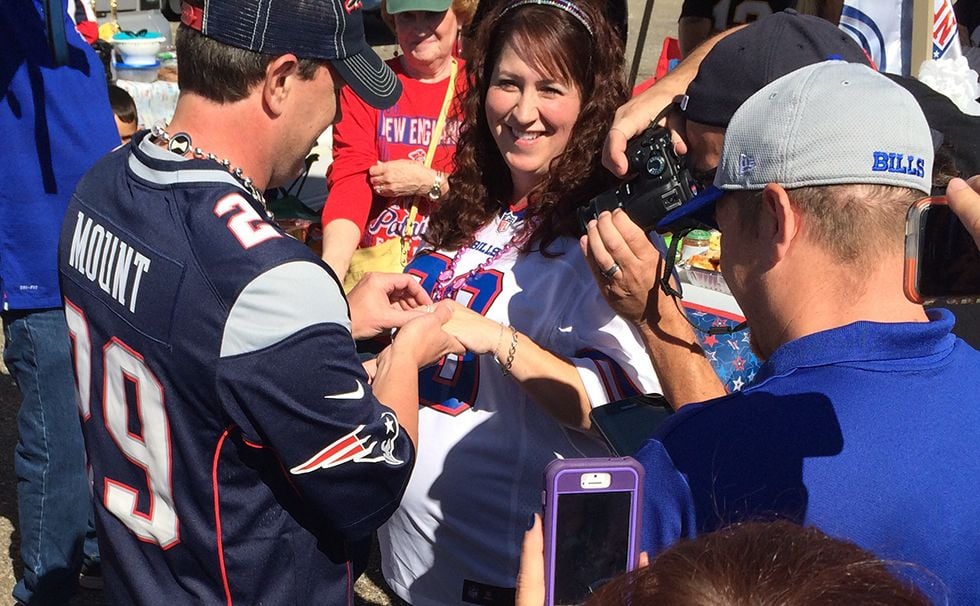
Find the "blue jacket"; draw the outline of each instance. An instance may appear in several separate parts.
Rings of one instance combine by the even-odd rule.
[[[96,54],[79,36],[68,16],[64,14],[66,34],[70,48],[69,65],[55,67],[48,49],[41,3],[36,0],[4,0],[0,18],[0,130],[4,138],[2,160],[0,164],[0,310],[61,307],[56,254],[61,224],[68,201],[80,178],[99,157],[120,143],[109,103],[104,69]]]
[[[644,549],[656,553],[680,538],[712,530],[731,522],[779,516],[818,527],[830,535],[850,540],[884,558],[922,565],[937,575],[947,587],[951,604],[980,604],[980,354],[952,334],[953,320],[948,310],[929,310],[930,323],[886,323],[860,322],[807,336],[781,346],[761,368],[754,382],[742,392],[680,410],[636,456],[646,469]]]

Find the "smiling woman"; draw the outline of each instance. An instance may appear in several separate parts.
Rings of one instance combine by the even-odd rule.
[[[634,330],[605,304],[577,242],[575,208],[612,184],[612,177],[600,166],[598,151],[617,107],[626,97],[623,69],[623,45],[615,26],[604,16],[602,0],[517,0],[496,5],[481,23],[470,45],[461,130],[449,192],[434,212],[425,239],[431,243],[406,268],[436,300],[445,299],[455,315],[444,327],[468,349],[465,357],[450,356],[420,376],[420,447],[413,475],[399,510],[379,533],[384,574],[395,592],[416,606],[466,602],[493,605],[512,603],[519,548],[529,513],[539,510],[544,467],[555,458],[609,455],[590,427],[590,409],[632,395],[660,390],[649,359]]]
[[[486,96],[486,118],[498,148],[509,168],[514,191],[512,198],[526,199],[536,185],[546,177],[552,162],[565,148],[578,117],[583,98],[575,83],[542,74],[520,57],[512,44],[508,43],[504,46],[491,78],[491,83]]]

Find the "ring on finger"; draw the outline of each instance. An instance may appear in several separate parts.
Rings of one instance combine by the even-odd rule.
[[[616,273],[620,270],[620,265],[615,262],[608,268],[599,272],[606,280],[611,280]]]

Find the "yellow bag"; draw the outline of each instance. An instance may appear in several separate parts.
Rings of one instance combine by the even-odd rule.
[[[411,247],[418,207],[417,201],[414,197],[403,235],[398,238],[392,238],[374,246],[356,249],[353,254],[344,281],[344,289],[347,293],[369,272],[378,272],[401,273],[409,262],[408,253]],[[432,133],[424,164],[429,168],[433,159],[438,143],[441,138],[449,108],[455,92],[455,83],[458,70],[457,62],[453,58],[447,90],[438,119]]]
[[[392,238],[374,246],[356,249],[353,253],[348,271],[344,280],[344,291],[348,292],[369,272],[387,272],[400,273],[404,270],[402,246],[403,238]]]

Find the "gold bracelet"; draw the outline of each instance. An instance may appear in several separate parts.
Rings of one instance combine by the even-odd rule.
[[[518,341],[518,330],[512,326],[508,326],[512,333],[512,337],[506,361],[502,363],[497,350],[494,353],[494,359],[501,371],[502,375],[507,376],[511,374],[511,369],[515,358]],[[503,326],[501,323],[501,335],[503,330]],[[498,345],[499,343],[499,336],[498,338]]]

